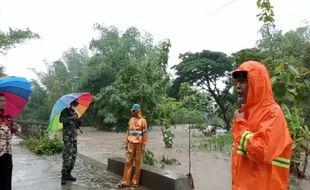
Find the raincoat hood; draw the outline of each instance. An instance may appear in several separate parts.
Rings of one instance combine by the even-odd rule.
[[[247,74],[248,86],[247,98],[246,103],[242,109],[248,109],[254,106],[261,104],[267,104],[274,103],[274,98],[273,98],[271,82],[268,72],[265,66],[259,62],[255,61],[247,61],[243,63],[233,72],[233,76],[235,72],[246,72]]]

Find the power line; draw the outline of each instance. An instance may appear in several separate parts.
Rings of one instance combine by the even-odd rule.
[[[209,17],[223,9],[227,7],[235,2],[236,2],[236,0],[232,0],[227,3],[218,8],[213,11],[212,11],[205,16],[200,19],[201,21],[201,19],[205,19]]]

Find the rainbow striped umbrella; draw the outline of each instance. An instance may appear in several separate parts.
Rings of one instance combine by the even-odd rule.
[[[92,101],[93,97],[90,93],[86,92],[82,93],[71,93],[63,96],[57,100],[52,110],[50,117],[48,129],[50,131],[56,131],[62,129],[63,127],[62,123],[59,122],[60,116],[61,111],[67,107],[72,102],[75,100],[79,101],[78,102],[78,105],[76,110],[75,110],[79,117],[86,111]]]
[[[16,118],[21,112],[28,101],[31,93],[32,92],[31,87],[31,83],[26,80],[25,78],[12,76],[6,76],[0,78],[0,93],[1,93],[6,97],[6,101],[5,112],[13,118]]]

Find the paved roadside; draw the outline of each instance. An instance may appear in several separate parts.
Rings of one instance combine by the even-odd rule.
[[[105,165],[94,161],[83,155],[79,155],[77,159],[76,166],[72,173],[78,180],[72,183],[68,183],[64,186],[61,186],[60,181],[60,173],[62,162],[61,154],[50,156],[38,156],[30,152],[30,151],[19,145],[21,138],[14,136],[13,139],[13,177],[12,182],[13,186],[13,190],[110,190],[117,189],[116,185],[120,180],[121,177],[105,170]],[[135,190],[146,190],[145,188],[141,187]]]

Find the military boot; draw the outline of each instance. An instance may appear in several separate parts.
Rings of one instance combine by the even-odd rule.
[[[66,180],[72,181],[76,181],[76,178],[71,175],[71,172],[66,176]]]
[[[61,185],[65,185],[66,183],[66,175],[64,174],[62,174],[61,179]]]

